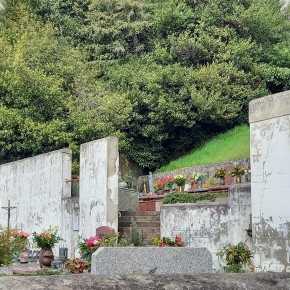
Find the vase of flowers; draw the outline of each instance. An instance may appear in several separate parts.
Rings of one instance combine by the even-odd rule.
[[[250,182],[251,180],[251,170],[249,169],[245,169],[244,173],[246,182]]]
[[[55,225],[54,227],[51,227],[47,230],[45,230],[39,233],[34,232],[33,235],[33,242],[35,242],[37,246],[37,247],[41,248],[40,254],[39,257],[39,264],[41,268],[50,268],[52,263],[54,259],[54,257],[52,249],[58,242],[62,240],[62,238],[61,237],[57,235],[58,229]]]
[[[225,185],[225,181],[226,169],[224,168],[217,168],[213,177],[215,178],[219,178],[220,182],[220,185]]]
[[[170,190],[172,187],[174,183],[174,177],[172,176],[167,176],[165,177],[164,177],[161,179],[164,185],[164,189],[166,190]]]
[[[193,172],[191,180],[193,180],[197,185],[199,190],[200,189],[202,188],[202,181],[205,176],[205,174],[199,172],[195,173],[197,172]]]
[[[28,247],[29,249],[29,244],[28,240],[29,234],[23,231],[19,230],[12,232],[12,235],[17,245],[17,247],[19,250],[19,259],[20,263],[28,263],[29,261],[29,252]]]
[[[179,175],[174,176],[174,183],[178,185],[179,187],[179,192],[182,192],[187,179],[187,177],[186,176],[182,174],[177,174]]]
[[[231,170],[230,174],[231,172],[231,176],[235,176],[236,178],[236,183],[241,183],[241,176],[244,175],[245,171],[245,168],[243,166],[237,165]]]
[[[162,179],[159,179],[154,181],[153,186],[156,192],[156,194],[161,195],[164,193],[164,183]]]

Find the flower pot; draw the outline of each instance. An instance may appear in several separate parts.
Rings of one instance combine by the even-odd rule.
[[[47,248],[49,249],[41,249],[39,257],[39,264],[41,268],[51,268],[51,265],[54,259],[54,257],[53,252],[51,248]]]
[[[241,183],[241,176],[236,176],[236,183],[239,184]]]
[[[79,274],[83,273],[83,269],[77,268],[79,269],[74,269],[73,272],[75,274]]]
[[[219,178],[220,180],[220,185],[225,185],[225,177],[221,177]]]
[[[29,252],[28,250],[24,250],[20,252],[20,260],[19,258],[20,263],[28,263],[29,261]]]
[[[179,186],[178,189],[179,192],[184,192],[184,186]]]

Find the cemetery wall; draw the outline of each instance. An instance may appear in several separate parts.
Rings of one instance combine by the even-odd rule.
[[[17,207],[11,210],[11,216],[10,223],[12,228],[22,229],[30,233],[35,231],[39,232],[52,226],[58,226],[60,235],[66,240],[70,240],[70,219],[68,213],[70,209],[63,203],[63,199],[68,199],[71,193],[70,184],[64,181],[71,178],[71,150],[67,149],[62,149],[33,157],[1,165],[0,168],[0,199],[1,207],[6,207],[10,199],[11,205]],[[0,208],[0,225],[5,228],[7,227],[7,210]],[[58,247],[54,249],[56,255],[58,255]]]
[[[108,137],[80,145],[80,171],[79,194],[80,216],[80,234],[87,238],[94,235],[97,227],[104,226],[109,226],[113,228],[117,231],[118,227],[118,178],[119,164],[118,141],[117,137]]]
[[[289,208],[290,202],[290,185],[289,181],[290,177],[290,90],[258,99],[250,101],[249,112],[251,146],[252,186],[252,213],[253,233],[255,248],[255,263],[259,265],[261,271],[290,271],[290,212]]]
[[[181,204],[163,205],[160,212],[161,236],[165,236],[173,238],[177,235],[182,236],[188,247],[207,247],[213,256],[213,270],[220,268],[221,266],[215,254],[222,247],[230,243],[235,244],[247,240],[247,245],[252,246],[252,240],[248,235],[246,230],[249,229],[251,218],[251,188],[249,183],[234,185],[230,187],[228,199],[220,199],[215,202],[205,201],[199,201],[193,204]]]

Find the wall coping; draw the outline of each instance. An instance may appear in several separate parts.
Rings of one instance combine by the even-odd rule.
[[[287,115],[290,115],[290,90],[279,93],[270,95],[250,101],[249,106],[249,123],[253,123],[256,122],[270,119]]]

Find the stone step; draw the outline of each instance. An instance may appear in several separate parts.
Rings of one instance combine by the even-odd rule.
[[[138,216],[158,216],[158,217],[160,216],[160,212],[150,211],[139,211],[133,212],[123,211],[118,212],[120,213],[120,217],[128,216],[132,217],[136,216],[140,217]]]
[[[133,223],[130,221],[119,221],[118,225],[120,226],[118,227],[130,227],[136,225],[138,229],[139,228],[141,227],[144,228],[152,228],[156,227],[160,228],[160,223],[159,221],[155,221],[139,222],[140,221]]]
[[[160,217],[158,216],[123,216],[119,217],[119,220],[124,221],[159,221],[160,219]]]

